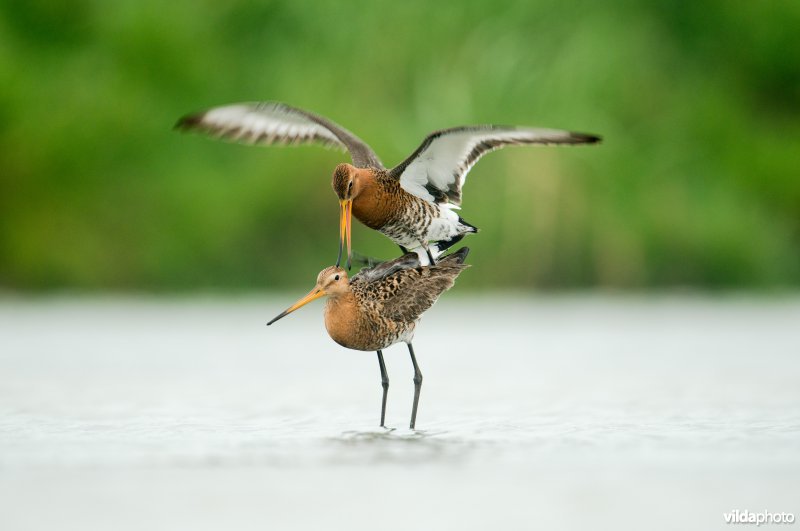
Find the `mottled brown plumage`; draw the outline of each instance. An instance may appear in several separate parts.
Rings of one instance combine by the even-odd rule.
[[[319,273],[316,286],[308,295],[275,319],[270,324],[310,301],[323,296],[328,296],[324,312],[325,327],[333,340],[347,348],[366,351],[381,350],[399,342],[411,342],[415,328],[423,313],[433,305],[442,293],[452,287],[459,274],[469,266],[463,263],[469,248],[464,248],[442,259],[435,266],[421,266],[416,254],[410,253],[398,258],[361,271],[349,280],[344,268],[334,266],[328,267]]]
[[[466,247],[443,258],[431,266],[421,266],[417,255],[412,253],[361,271],[350,280],[343,268],[336,266],[328,267],[319,273],[316,285],[306,296],[268,323],[271,324],[311,301],[324,296],[328,297],[324,311],[324,320],[327,331],[332,339],[346,348],[365,351],[377,351],[381,369],[384,391],[381,420],[384,426],[386,394],[389,387],[381,350],[399,342],[407,343],[415,370],[415,397],[412,412],[411,429],[415,426],[416,413],[422,379],[411,344],[415,329],[423,313],[433,305],[442,293],[452,287],[459,274],[469,266],[463,263],[469,251]]]
[[[337,285],[327,289],[328,297],[324,313],[326,329],[333,340],[345,347],[362,351],[381,350],[401,341],[411,342],[417,324],[423,313],[433,305],[442,293],[452,287],[456,278],[467,266],[463,262],[466,252],[446,257],[434,266],[420,267],[417,255],[412,253],[361,272],[351,279],[344,290],[339,290]],[[347,279],[344,269],[333,267],[322,272],[317,282],[328,282],[338,274],[341,282]]]

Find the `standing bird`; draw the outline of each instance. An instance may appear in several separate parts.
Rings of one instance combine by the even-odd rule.
[[[423,313],[433,305],[442,293],[452,287],[456,278],[469,265],[463,264],[470,249],[465,247],[429,266],[421,266],[418,255],[411,253],[361,271],[349,280],[345,270],[337,266],[328,267],[318,274],[316,286],[308,294],[268,323],[269,325],[317,298],[328,295],[324,311],[325,326],[331,338],[344,347],[356,350],[377,352],[383,390],[380,426],[385,427],[385,415],[389,381],[383,357],[382,350],[396,343],[403,342],[407,344],[414,370],[415,389],[410,424],[411,430],[415,427],[422,377],[411,342],[417,325]]]
[[[552,129],[491,125],[462,126],[430,133],[411,155],[393,169],[386,169],[372,149],[349,131],[321,116],[277,102],[235,104],[215,108],[179,119],[177,129],[202,131],[228,140],[252,144],[305,144],[314,143],[348,150],[354,164],[340,164],[334,169],[332,186],[340,201],[340,233],[339,254],[336,264],[340,266],[345,240],[347,244],[347,269],[351,267],[351,216],[388,237],[405,253],[411,250],[419,255],[422,264],[434,264],[436,257],[469,233],[477,232],[477,228],[464,220],[455,212],[460,208],[466,175],[475,163],[486,153],[509,145],[590,144],[600,141],[600,136]]]

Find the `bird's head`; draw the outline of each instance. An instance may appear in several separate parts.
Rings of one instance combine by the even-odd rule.
[[[319,289],[326,295],[334,297],[350,291],[348,275],[343,268],[336,266],[330,266],[320,272],[317,278],[317,283],[315,289]]]
[[[347,273],[341,268],[337,266],[332,266],[325,269],[319,273],[315,287],[309,293],[266,324],[270,325],[273,323],[312,301],[324,296],[336,297],[350,291]]]
[[[332,181],[332,186],[340,201],[351,200],[355,198],[361,191],[363,183],[358,169],[350,164],[343,163],[336,166],[334,171]]]
[[[351,229],[352,207],[353,199],[359,195],[365,186],[365,179],[363,173],[350,164],[342,163],[337,166],[334,171],[332,181],[332,186],[339,199],[340,205],[340,242],[339,253],[336,264],[338,267],[341,263],[345,241],[347,244],[347,269],[351,269]]]

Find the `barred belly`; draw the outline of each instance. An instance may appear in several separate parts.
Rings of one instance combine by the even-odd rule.
[[[432,223],[438,212],[438,207],[420,199],[415,198],[408,202],[400,214],[379,228],[379,231],[385,235],[395,243],[409,249],[418,247],[429,240],[428,233]]]
[[[381,350],[399,342],[411,340],[416,323],[399,322],[384,318],[367,317],[361,324],[362,329],[360,335],[362,339],[357,349],[362,350]]]

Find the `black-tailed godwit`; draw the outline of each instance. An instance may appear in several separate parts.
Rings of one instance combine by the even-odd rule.
[[[202,131],[228,140],[253,144],[320,144],[348,150],[353,164],[340,164],[334,169],[332,185],[340,201],[340,241],[337,267],[341,263],[343,248],[347,241],[347,267],[350,268],[351,248],[351,214],[367,226],[383,233],[399,246],[405,254],[409,250],[418,254],[422,264],[434,263],[436,257],[469,233],[477,232],[477,228],[461,218],[457,212],[461,205],[463,188],[467,173],[485,153],[510,145],[591,144],[600,141],[600,136],[553,129],[492,125],[461,126],[431,133],[411,155],[392,169],[386,169],[372,149],[364,142],[347,130],[327,119],[307,111],[276,102],[259,102],[227,105],[184,117],[175,126],[180,129]]]
[[[269,325],[317,298],[328,296],[324,311],[325,326],[331,338],[344,347],[357,350],[377,352],[383,390],[380,425],[384,426],[389,381],[384,361],[382,350],[401,341],[407,344],[414,370],[413,380],[415,388],[410,425],[411,430],[415,428],[422,378],[412,344],[415,329],[423,313],[433,305],[442,293],[452,287],[456,278],[467,266],[464,262],[469,250],[465,247],[443,258],[434,265],[422,267],[417,254],[412,253],[361,271],[350,279],[343,268],[331,266],[319,273],[316,285],[308,294],[268,323]]]

